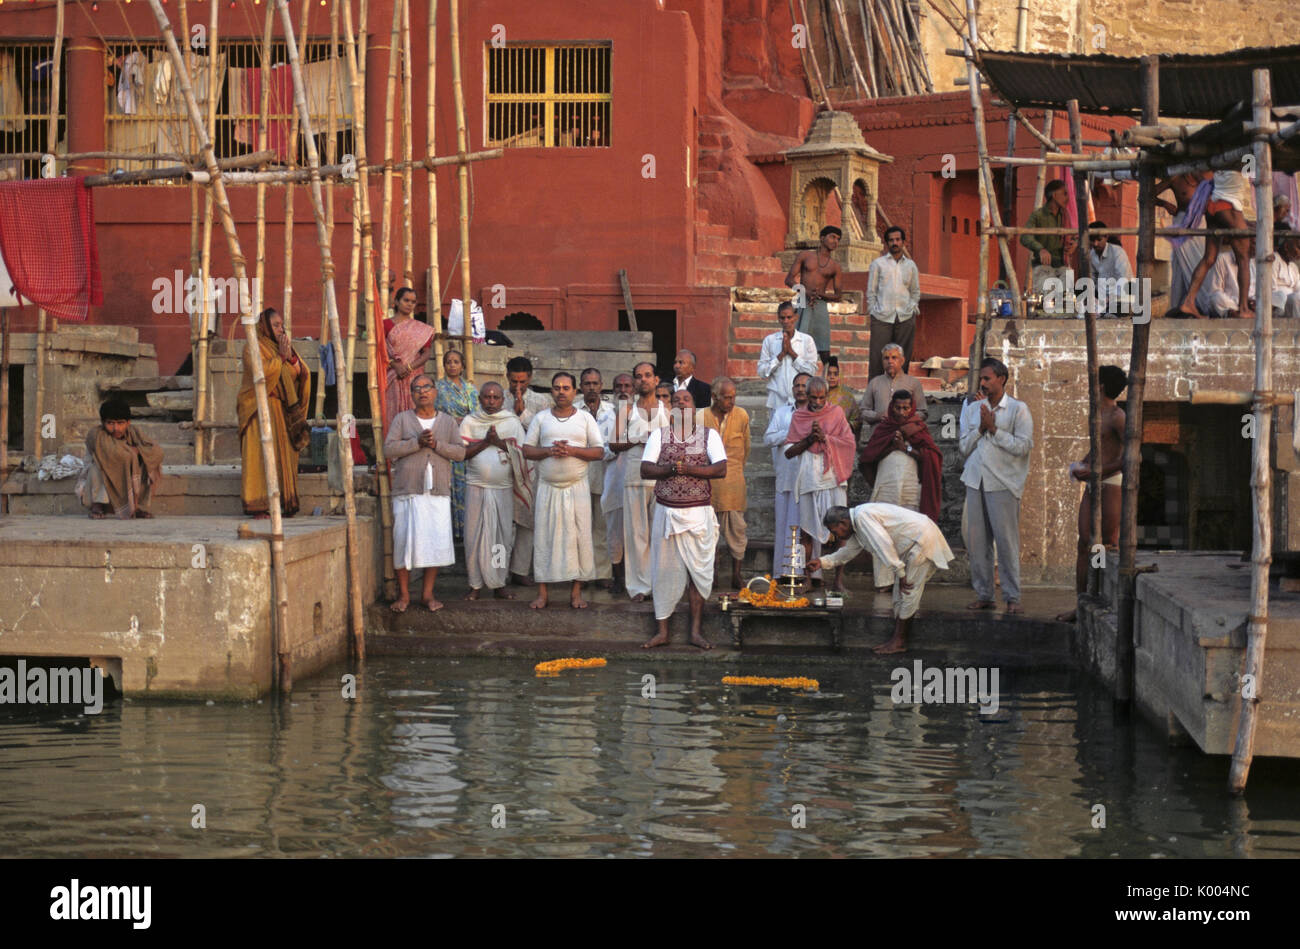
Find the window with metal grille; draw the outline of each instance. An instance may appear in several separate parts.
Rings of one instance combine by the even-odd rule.
[[[108,44],[107,63],[113,82],[107,89],[106,120],[106,147],[109,152],[186,156],[197,152],[197,145],[170,60],[162,43],[144,44]],[[216,94],[214,149],[218,158],[232,157],[256,151],[262,94],[261,43],[232,41],[219,43],[216,60]],[[301,64],[309,114],[322,163],[332,163],[353,150],[351,78],[344,47],[339,46],[337,59],[330,59],[330,42],[307,42]],[[279,162],[289,162],[292,121],[294,113],[293,84],[284,43],[271,45],[268,91],[267,148],[275,151]],[[208,56],[195,53],[190,80],[201,112],[206,116],[212,64]],[[154,162],[115,158],[109,166],[129,169],[153,167]],[[334,136],[329,135],[330,72],[335,75]],[[300,132],[296,159],[299,164],[307,164],[307,146]]]
[[[509,44],[503,47],[485,46],[486,127],[485,136],[487,146],[531,148],[542,147],[609,147],[611,140],[611,44],[603,43],[563,45]]]
[[[23,159],[10,157],[21,153],[66,153],[66,45],[61,70],[62,80],[60,87],[55,142],[49,141],[49,113],[53,68],[53,43],[6,42],[0,45],[0,174],[29,178],[42,176],[42,162],[40,158]],[[63,162],[57,162],[52,169],[56,175],[63,170]]]

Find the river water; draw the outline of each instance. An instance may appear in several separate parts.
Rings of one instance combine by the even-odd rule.
[[[904,663],[862,658],[807,662],[612,660],[607,667],[537,678],[528,659],[373,658],[356,677],[354,698],[343,697],[345,667],[297,684],[291,701],[221,705],[118,701],[98,715],[20,717],[0,708],[0,855],[64,857],[449,856],[713,857],[732,856],[904,856],[1145,857],[1300,856],[1300,761],[1256,761],[1245,800],[1231,801],[1224,792],[1228,761],[1169,746],[1147,725],[1117,723],[1109,696],[1076,672],[1001,668],[997,713],[984,715],[972,704],[894,704],[890,670]],[[818,693],[721,684],[722,674],[811,676],[821,681]]]

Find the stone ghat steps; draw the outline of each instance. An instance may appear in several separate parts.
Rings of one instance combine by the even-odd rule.
[[[157,516],[242,516],[240,468],[234,465],[196,466],[191,464],[175,465],[164,463],[163,477],[154,493],[152,512]],[[54,481],[39,481],[34,474],[13,471],[3,488],[13,514],[60,515],[85,515],[85,509],[75,497],[76,477]],[[326,473],[304,473],[299,474],[300,515],[309,515],[319,506],[325,513],[342,512],[342,498],[331,495]],[[377,512],[378,498],[374,496],[375,476],[364,469],[356,468],[354,474],[355,499],[358,516],[372,516]]]
[[[745,287],[757,288],[781,286],[786,272],[780,262],[761,241],[733,236],[728,225],[712,223],[709,211],[697,204],[695,235],[695,250],[696,284],[704,286]],[[716,179],[708,177],[721,175],[720,171],[701,171],[700,178],[702,188]],[[702,164],[706,157],[706,153],[701,156]]]
[[[192,376],[185,375],[167,376],[138,376],[100,382],[98,386],[102,398],[117,397],[123,399],[131,408],[133,423],[144,437],[161,446],[164,451],[164,465],[185,465],[194,463],[194,433],[180,424],[192,421],[195,401]],[[72,454],[82,455],[83,444],[70,446]]]

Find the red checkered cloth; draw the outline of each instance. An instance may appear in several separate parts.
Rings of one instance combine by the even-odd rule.
[[[92,194],[79,177],[0,182],[0,248],[18,293],[62,320],[86,321],[90,304],[102,305],[103,295],[94,223]]]

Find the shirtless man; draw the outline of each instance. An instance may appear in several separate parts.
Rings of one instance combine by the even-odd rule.
[[[830,354],[830,328],[828,302],[837,302],[840,298],[836,282],[841,269],[832,257],[841,240],[841,229],[828,224],[820,233],[820,247],[805,251],[796,257],[785,280],[786,286],[793,288],[801,284],[804,289],[804,307],[799,312],[798,330],[812,336],[824,364]]]
[[[1242,229],[1248,227],[1243,211],[1249,198],[1249,184],[1240,170],[1214,171],[1214,189],[1206,206],[1206,221],[1208,227]],[[1224,238],[1222,242],[1230,246],[1235,259],[1239,293],[1238,317],[1252,319],[1254,315],[1249,298],[1251,281],[1249,237]],[[1178,308],[1179,314],[1203,319],[1207,317],[1196,308],[1196,298],[1220,251],[1220,242],[1210,237],[1206,242],[1203,255],[1192,275],[1188,288]]]
[[[1213,173],[1208,171],[1203,173],[1190,172],[1172,176],[1156,183],[1155,203],[1165,209],[1171,216],[1172,227],[1190,227],[1196,224],[1187,217],[1192,200],[1201,181],[1212,177]],[[1168,238],[1172,248],[1170,256],[1171,280],[1169,294],[1170,301],[1182,300],[1198,263],[1204,253],[1205,237]],[[1174,199],[1172,203],[1158,196],[1166,190],[1170,191]],[[1172,308],[1166,316],[1172,317],[1187,316]]]
[[[1101,420],[1101,457],[1102,541],[1108,549],[1118,545],[1122,499],[1122,463],[1125,413],[1115,401],[1127,386],[1125,370],[1113,365],[1100,366],[1098,374],[1102,389],[1098,409]],[[1076,569],[1076,593],[1086,593],[1089,565],[1092,517],[1090,492],[1085,488],[1079,509]],[[1090,452],[1080,461],[1072,463],[1068,469],[1070,477],[1086,485],[1090,476],[1091,458]],[[1059,622],[1075,622],[1077,611],[1073,610],[1055,617]]]

